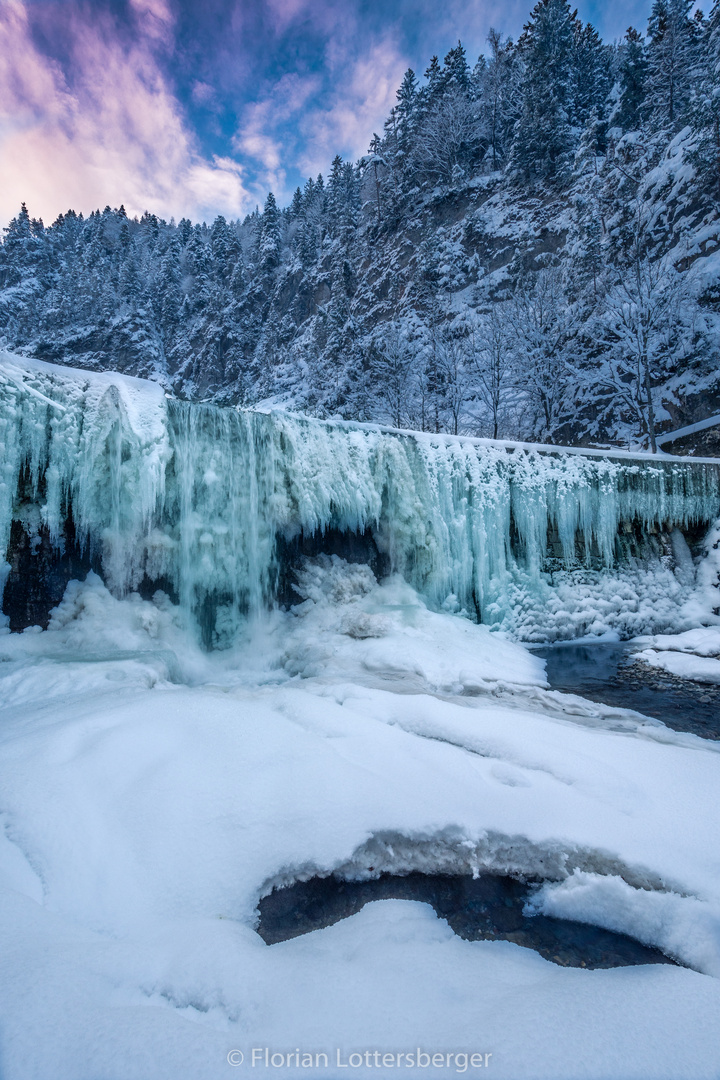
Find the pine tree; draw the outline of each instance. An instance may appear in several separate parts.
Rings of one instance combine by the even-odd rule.
[[[208,303],[212,290],[211,286],[212,266],[209,250],[200,227],[195,225],[186,248],[187,267],[192,277],[192,285],[189,300],[193,310],[198,311],[203,309]]]
[[[515,51],[511,40],[505,41],[497,31],[491,28],[487,40],[490,47],[490,58],[477,73],[478,95],[485,121],[484,125],[489,146],[492,170],[496,170],[506,158],[509,151],[513,125],[517,119],[516,100],[516,74]]]
[[[296,220],[302,214],[303,196],[299,185],[294,191],[289,209],[289,214],[290,220]]]
[[[424,74],[427,83],[423,93],[423,97],[431,98],[441,91],[443,82],[442,76],[442,72],[437,55],[434,55],[431,59],[430,63]]]
[[[337,236],[340,230],[343,215],[345,199],[345,187],[343,165],[341,155],[336,155],[332,162],[327,185],[327,214],[330,232],[333,237]]]
[[[465,50],[462,44],[459,40],[457,45],[449,51],[445,57],[441,77],[443,91],[456,89],[465,92],[469,90],[470,72],[467,62]]]
[[[259,256],[261,265],[266,271],[275,268],[280,262],[282,240],[281,217],[274,194],[269,191],[265,204],[262,218],[259,241]]]
[[[302,202],[302,212],[304,216],[307,216],[314,206],[315,198],[315,184],[311,176],[306,182],[303,189]]]
[[[716,202],[720,194],[720,0],[713,6],[701,46],[702,74],[691,100],[691,122],[697,134],[697,144],[690,158],[697,169],[697,181],[700,189],[706,188],[715,195]]]
[[[408,69],[405,73],[401,84],[396,94],[397,104],[396,108],[398,120],[398,128],[401,144],[405,143],[410,136],[414,124],[418,93],[417,80],[413,69]]]
[[[680,120],[689,102],[694,55],[695,33],[690,14],[693,5],[691,0],[654,0],[648,27],[650,42],[648,50],[648,94],[653,106],[653,119],[658,126],[674,128]]]
[[[3,248],[6,261],[5,280],[1,281],[4,286],[15,284],[32,274],[36,267],[40,254],[41,244],[33,233],[30,216],[25,203],[23,202],[19,213],[4,230],[5,236]]]
[[[646,99],[646,90],[648,67],[644,39],[638,31],[631,27],[627,30],[621,50],[620,77],[620,96],[616,120],[623,131],[633,131],[639,129],[643,119]]]
[[[612,85],[611,62],[611,50],[603,44],[598,33],[589,23],[584,25],[576,20],[575,25],[575,44],[573,70],[572,105],[572,123],[577,128],[583,128],[593,114],[602,124],[606,117],[608,98]]]
[[[220,215],[215,220],[211,228],[210,243],[215,278],[220,282],[225,281],[228,275],[228,264],[231,245],[230,232],[225,218]]]
[[[539,0],[518,44],[524,70],[521,114],[515,128],[510,163],[510,171],[518,177],[530,180],[534,178],[553,179],[563,178],[568,172],[572,143],[570,116],[573,107],[572,92],[575,37],[575,17],[566,0]]]

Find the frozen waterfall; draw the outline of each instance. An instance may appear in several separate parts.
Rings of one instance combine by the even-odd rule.
[[[8,552],[13,520],[37,543],[41,533],[59,551],[66,542],[69,521],[81,548],[100,567],[108,587],[119,596],[149,581],[167,589],[206,631],[207,641],[223,641],[245,617],[273,603],[279,576],[278,540],[327,532],[368,533],[392,570],[404,575],[432,607],[463,610],[490,623],[507,622],[520,584],[530,593],[551,587],[548,567],[580,572],[616,566],[633,537],[692,529],[719,517],[720,473],[717,463],[535,448],[449,436],[397,432],[360,425],[184,403],[166,397],[158,385],[114,374],[77,371],[5,354],[0,357],[0,550]]]

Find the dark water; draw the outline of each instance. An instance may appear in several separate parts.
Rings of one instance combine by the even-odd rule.
[[[720,687],[683,680],[634,660],[638,647],[623,643],[582,645],[562,644],[532,651],[547,661],[547,677],[553,689],[580,695],[594,701],[635,710],[660,720],[673,729],[692,733],[708,739],[720,740]]]
[[[334,877],[316,878],[274,891],[259,902],[260,922],[257,933],[270,945],[331,925],[357,912],[368,902],[384,899],[414,900],[429,903],[460,937],[466,940],[506,940],[535,950],[546,959],[564,966],[595,968],[610,968],[633,965],[674,962],[657,950],[647,947],[627,936],[577,922],[540,915],[523,915],[523,906],[531,891],[531,884],[508,877],[486,874],[477,877],[412,873],[404,876],[384,874],[376,880],[351,882]]]

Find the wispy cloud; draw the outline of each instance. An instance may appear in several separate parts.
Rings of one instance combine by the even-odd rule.
[[[257,183],[287,198],[289,193],[284,187],[288,170],[305,176],[325,172],[337,152],[352,160],[364,154],[374,130],[382,129],[383,121],[394,102],[397,87],[407,66],[407,60],[391,38],[370,44],[362,55],[354,55],[348,43],[334,41],[327,69],[342,69],[342,78],[333,82],[319,73],[302,77],[295,74],[284,75],[259,99],[246,107],[233,142],[235,150],[256,164]]]
[[[0,22],[0,218],[8,220],[25,200],[32,214],[51,218],[69,206],[87,211],[99,205],[124,203],[130,213],[141,213],[146,209],[168,216],[186,214],[195,217],[222,212],[233,216],[243,213],[253,202],[244,186],[241,165],[227,157],[206,158],[201,154],[155,56],[154,45],[167,45],[173,19],[164,0],[131,0],[142,31],[131,45],[123,44],[107,18],[86,22],[69,3],[65,8],[70,25],[72,82],[58,63],[40,52],[32,37],[28,7],[20,0],[4,0]]]
[[[295,73],[288,73],[279,78],[260,99],[251,103],[245,108],[240,127],[233,139],[233,147],[259,165],[258,183],[283,195],[287,166],[295,164],[295,140],[299,126],[306,119],[308,107],[312,113],[312,101],[317,98],[322,86],[320,75],[301,76]]]
[[[465,0],[349,0],[99,0],[0,0],[0,224],[14,214],[24,199],[32,214],[49,219],[70,206],[84,210],[122,203],[133,213],[149,209],[165,216],[203,218],[243,215],[272,188],[281,200],[303,177],[326,171],[336,152],[352,160],[365,152],[374,131],[381,131],[406,66],[422,74],[433,52],[442,56],[461,38],[471,64],[484,48],[490,26],[517,39],[534,0],[488,0],[469,6]],[[630,21],[644,30],[651,0],[579,0],[579,17],[594,22],[607,39],[620,36]]]
[[[388,38],[372,45],[367,52],[345,65],[345,77],[330,95],[327,106],[320,105],[307,111],[303,118],[302,131],[304,137],[297,164],[302,172],[311,174],[326,169],[330,159],[339,151],[354,160],[366,152],[373,131],[382,131],[382,125],[396,99],[395,94],[409,63],[393,39]]]

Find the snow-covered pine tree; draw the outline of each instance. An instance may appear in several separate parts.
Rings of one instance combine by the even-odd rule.
[[[506,160],[511,142],[513,126],[518,117],[518,89],[516,52],[511,40],[504,40],[497,31],[491,28],[487,40],[491,52],[486,62],[477,73],[476,92],[484,122],[483,126],[489,144],[490,166],[494,172]]]
[[[282,245],[282,218],[274,194],[269,192],[265,202],[260,228],[258,252],[261,266],[266,272],[272,270],[279,264]]]
[[[699,67],[701,74],[691,96],[690,109],[690,119],[697,136],[697,144],[691,155],[691,159],[697,170],[697,185],[700,190],[708,190],[715,196],[716,202],[720,196],[720,0],[716,1],[711,11],[707,27],[699,45],[700,57]]]
[[[570,120],[573,108],[575,41],[575,16],[566,0],[539,0],[517,44],[523,68],[521,110],[515,128],[509,166],[514,177],[527,181],[538,179],[562,181],[568,177],[573,140]]]
[[[648,26],[649,43],[648,50],[648,77],[647,84],[648,96],[652,103],[652,118],[656,126],[674,128],[678,125],[689,102],[695,55],[696,38],[694,25],[690,15],[694,0],[654,0]]]
[[[619,80],[619,97],[618,106],[612,121],[621,127],[624,132],[638,130],[643,120],[646,100],[646,88],[648,73],[648,65],[644,37],[631,26],[627,31],[620,49]]]

